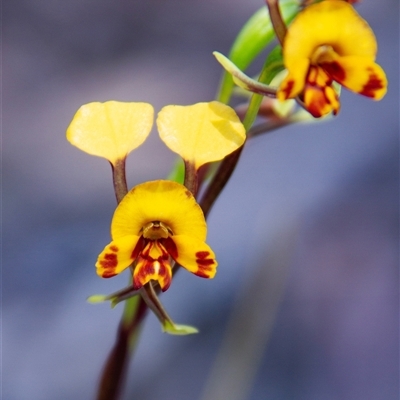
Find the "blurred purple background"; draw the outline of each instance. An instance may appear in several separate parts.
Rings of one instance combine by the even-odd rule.
[[[343,91],[341,114],[327,122],[290,127],[250,141],[229,184],[210,214],[208,241],[218,255],[219,270],[215,280],[205,281],[185,272],[180,273],[162,299],[176,322],[196,325],[202,333],[185,338],[163,335],[153,315],[148,316],[135,359],[131,364],[124,399],[227,400],[293,399],[332,400],[398,399],[399,390],[398,296],[399,92],[399,6],[397,0],[364,1],[357,8],[375,30],[379,45],[378,60],[389,77],[389,92],[380,103]],[[109,240],[109,225],[115,205],[108,163],[78,151],[65,141],[65,130],[79,106],[94,100],[150,101],[157,111],[166,104],[187,104],[213,100],[222,70],[211,54],[215,49],[227,55],[233,38],[250,15],[264,4],[259,0],[148,1],[110,0],[31,1],[16,0],[3,4],[3,320],[3,399],[8,400],[93,399],[100,370],[113,341],[123,306],[91,305],[84,300],[93,293],[109,293],[126,285],[128,274],[108,280],[98,279],[93,266],[98,253]],[[148,141],[128,158],[129,186],[146,180],[164,178],[175,158],[153,132]]]

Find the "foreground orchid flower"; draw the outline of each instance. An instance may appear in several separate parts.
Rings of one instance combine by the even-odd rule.
[[[373,32],[366,22],[356,12],[350,4],[341,0],[327,0],[307,7],[304,11],[300,12],[288,29],[283,46],[283,56],[288,75],[283,81],[278,90],[277,94],[278,100],[284,100],[298,96],[304,101],[306,109],[315,117],[320,117],[332,111],[335,115],[340,109],[339,97],[332,86],[333,80],[352,91],[379,101],[386,93],[387,81],[384,71],[379,65],[374,62],[377,50],[377,43]]]
[[[114,214],[111,225],[112,242],[100,253],[96,265],[98,275],[104,278],[113,277],[132,265],[133,273],[133,285],[137,290],[152,280],[158,281],[162,291],[168,290],[172,277],[171,259],[195,275],[206,278],[211,278],[215,276],[217,264],[214,253],[205,242],[207,230],[205,219],[202,211],[192,195],[184,186],[172,181],[158,180],[141,184],[133,188],[124,198],[118,206]]]

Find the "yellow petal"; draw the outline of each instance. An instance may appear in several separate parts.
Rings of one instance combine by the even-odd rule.
[[[160,136],[166,145],[174,152],[178,154],[185,160],[194,164],[197,170],[202,165],[206,163],[220,160],[237,149],[244,143],[245,137],[245,129],[234,110],[228,106],[218,102],[215,101],[207,103],[199,103],[188,106],[178,106],[172,105],[164,107],[159,113],[157,119],[157,124]]]
[[[174,260],[183,267],[194,274],[201,277],[208,278],[212,278],[215,276],[218,263],[215,259],[215,255],[212,250],[205,242],[192,237],[184,235],[177,235],[163,241],[163,245]]]
[[[331,62],[321,63],[321,67],[336,81],[350,90],[368,97],[378,100],[384,96],[387,90],[387,81],[385,73],[381,67],[368,57],[350,56],[340,57]]]
[[[98,257],[96,265],[98,275],[104,278],[112,277],[120,273],[128,267],[136,258],[139,252],[138,248],[140,245],[139,236],[129,235],[130,236],[121,237],[113,241],[105,247]]]
[[[284,43],[283,50],[284,62],[290,73],[295,73],[299,60],[301,63],[305,59],[311,59],[315,51],[321,46],[332,46],[333,50],[341,56],[365,56],[375,59],[377,48],[376,40],[373,32],[365,20],[361,18],[350,4],[341,0],[330,0],[311,5],[300,12],[289,27]]]
[[[67,138],[71,144],[92,155],[103,157],[115,165],[117,160],[125,158],[127,154],[142,144],[150,133],[152,127],[154,115],[153,107],[147,103],[136,103],[132,102],[128,103],[113,101],[109,101],[104,103],[95,102],[84,105],[78,110],[69,126],[67,130]]]
[[[206,223],[203,212],[191,193],[182,185],[173,181],[160,180],[143,183],[135,187],[125,196],[116,209],[113,218],[111,226],[111,234],[113,239],[129,235],[141,235],[141,229],[147,224],[154,221],[160,221],[170,229],[174,235],[179,234],[189,235],[200,240],[205,240],[207,231]]]
[[[303,89],[305,84],[305,79],[309,68],[310,62],[307,58],[298,60],[296,69],[289,71],[289,73],[284,79],[279,87],[277,92],[277,96],[278,100],[283,101],[291,98],[295,98]]]

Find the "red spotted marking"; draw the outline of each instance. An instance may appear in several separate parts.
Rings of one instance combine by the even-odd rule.
[[[104,278],[108,278],[112,277],[116,275],[115,270],[115,269],[118,264],[117,254],[113,253],[106,253],[100,261],[99,259],[99,263],[104,270],[102,273],[102,277]]]
[[[214,264],[214,260],[211,258],[206,258],[211,254],[207,251],[196,252],[196,260],[197,264],[203,266],[207,266],[213,264]]]
[[[366,83],[360,93],[360,94],[371,98],[375,98],[375,93],[376,91],[384,88],[384,84],[382,80],[379,77],[373,70],[372,68],[368,68],[369,73],[370,73],[368,82]]]
[[[198,268],[198,269],[195,273],[197,276],[205,278],[209,278],[211,274],[209,273],[214,270],[215,266],[215,262],[213,258],[209,258],[210,254],[210,252],[206,251],[200,251],[195,254],[196,256],[196,261]]]
[[[101,265],[105,268],[114,268],[117,266],[118,262],[117,255],[114,253],[106,253],[103,257],[103,259],[99,261],[100,265]]]

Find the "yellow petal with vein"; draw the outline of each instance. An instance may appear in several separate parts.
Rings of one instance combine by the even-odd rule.
[[[166,246],[167,250],[173,259],[183,267],[194,274],[201,277],[208,278],[212,278],[215,276],[218,263],[215,259],[215,255],[211,248],[204,242],[192,237],[183,235],[170,237],[176,247],[174,250],[171,246]]]
[[[112,277],[120,273],[128,267],[133,262],[136,257],[134,253],[135,248],[139,240],[139,236],[130,235],[130,236],[121,237],[107,245],[98,257],[96,265],[97,273],[100,277],[107,278]]]
[[[110,101],[103,103],[95,102],[84,105],[78,110],[69,126],[67,130],[67,138],[70,143],[83,151],[96,156],[104,157],[115,165],[116,161],[124,158],[133,150],[142,144],[150,133],[153,124],[154,112],[153,107],[147,103],[125,102]]]
[[[346,57],[339,57],[335,60],[329,63],[321,63],[321,67],[336,81],[345,87],[352,91],[379,101],[386,94],[387,88],[387,79],[385,73],[382,68],[369,57],[348,56]]]
[[[215,101],[207,103],[199,103],[188,106],[182,106],[172,105],[164,107],[159,113],[157,119],[157,125],[161,139],[174,152],[178,154],[185,160],[194,164],[197,170],[202,165],[206,163],[220,160],[240,147],[245,142],[245,129],[235,111],[228,106],[218,102]]]

